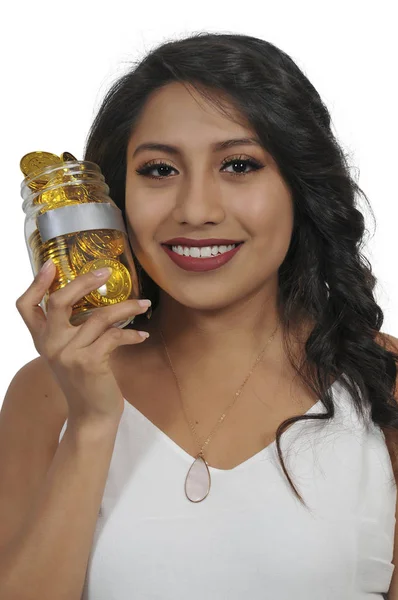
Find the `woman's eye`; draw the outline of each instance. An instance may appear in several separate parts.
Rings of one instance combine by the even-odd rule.
[[[230,166],[235,170],[225,172],[236,176],[247,175],[262,168],[265,166],[256,161],[249,159],[234,158],[224,162],[222,166],[222,170]],[[145,164],[136,170],[137,174],[149,177],[155,179],[161,179],[168,178],[170,171],[177,171],[174,167],[163,162],[158,162],[156,163],[149,163]],[[157,176],[150,173],[156,171],[161,174]],[[248,166],[251,170],[247,171]]]
[[[226,171],[235,175],[245,175],[258,170],[264,166],[256,161],[248,159],[233,159],[228,161],[223,164],[223,168],[230,166],[234,168],[238,169],[238,172],[234,171]],[[248,166],[253,170],[251,171],[245,171]]]
[[[162,179],[167,177],[168,173],[168,169],[176,170],[168,164],[159,162],[160,163],[153,163],[144,165],[135,170],[137,174],[145,176],[156,179]],[[155,170],[162,173],[161,176],[155,176],[150,173]]]

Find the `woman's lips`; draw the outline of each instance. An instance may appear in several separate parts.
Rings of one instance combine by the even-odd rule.
[[[162,244],[162,248],[175,264],[184,270],[197,272],[213,270],[218,268],[230,261],[236,254],[242,246],[243,242],[231,250],[213,257],[200,258],[182,255],[176,253],[168,246]]]

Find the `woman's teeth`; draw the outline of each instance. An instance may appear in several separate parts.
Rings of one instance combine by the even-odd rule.
[[[215,256],[229,251],[236,247],[239,244],[232,244],[230,245],[213,246],[203,247],[194,247],[172,246],[171,250],[181,255],[201,258]]]

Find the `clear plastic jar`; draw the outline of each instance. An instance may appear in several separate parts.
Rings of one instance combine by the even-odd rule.
[[[48,258],[52,259],[57,269],[53,282],[40,304],[46,315],[49,295],[67,284],[81,274],[107,266],[113,267],[112,273],[106,282],[74,304],[70,321],[72,325],[82,324],[97,308],[140,297],[138,279],[121,211],[108,195],[109,189],[98,165],[92,162],[75,160],[50,166],[25,177],[21,185],[22,207],[25,213],[25,238],[34,277]],[[120,329],[133,322],[134,316],[114,324]]]

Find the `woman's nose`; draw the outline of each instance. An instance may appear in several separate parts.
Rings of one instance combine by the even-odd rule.
[[[197,177],[181,187],[178,194],[173,211],[173,217],[177,222],[187,224],[196,227],[206,223],[219,223],[225,218],[225,214],[219,186],[213,181],[206,181],[202,178]]]

